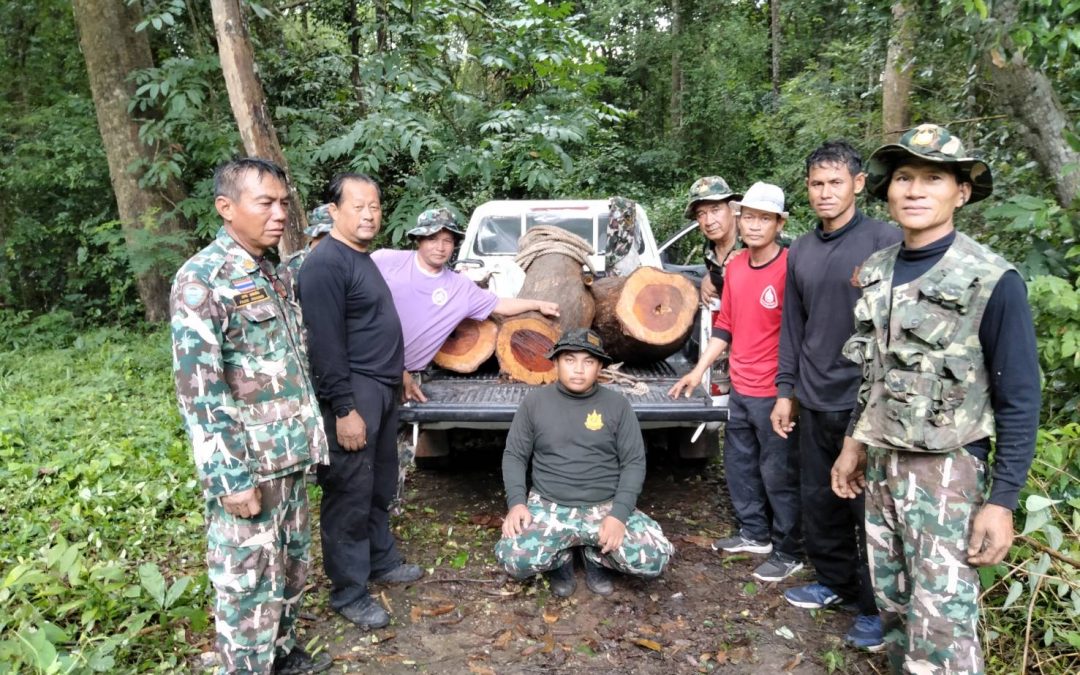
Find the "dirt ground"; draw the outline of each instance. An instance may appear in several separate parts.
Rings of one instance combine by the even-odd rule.
[[[316,561],[300,627],[301,644],[330,653],[335,661],[332,672],[367,673],[739,673],[887,673],[883,659],[845,647],[840,639],[854,616],[844,610],[811,612],[789,606],[782,598],[783,589],[812,579],[808,570],[782,584],[761,584],[750,576],[758,556],[717,554],[708,544],[731,529],[732,517],[718,464],[680,462],[650,452],[648,477],[637,506],[657,520],[677,551],[661,578],[650,582],[618,577],[614,594],[605,599],[588,591],[580,568],[577,591],[567,600],[553,597],[542,580],[520,583],[509,579],[495,563],[493,552],[505,507],[501,481],[499,449],[493,445],[453,456],[441,467],[416,470],[407,482],[405,511],[393,523],[407,560],[422,565],[428,573],[421,581],[405,586],[371,586],[393,617],[390,627],[363,633],[327,607],[328,581],[322,572],[318,536],[314,537]]]

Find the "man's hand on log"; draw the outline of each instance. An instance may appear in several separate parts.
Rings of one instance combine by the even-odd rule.
[[[554,318],[558,318],[560,316],[558,303],[546,301],[537,301],[537,311],[546,316]]]

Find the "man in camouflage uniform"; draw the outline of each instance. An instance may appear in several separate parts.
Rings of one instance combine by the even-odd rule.
[[[304,471],[325,459],[327,445],[308,371],[299,307],[290,285],[282,282],[264,253],[279,242],[286,226],[288,193],[284,171],[266,160],[247,158],[221,165],[215,175],[215,205],[224,222],[214,241],[187,261],[176,274],[170,300],[174,369],[180,409],[192,443],[195,463],[206,500],[209,578],[216,591],[215,614],[218,650],[225,673],[289,673],[322,672],[332,664],[325,654],[317,662],[296,645],[295,625],[309,568],[310,526]]]
[[[855,306],[856,330],[843,352],[864,369],[859,398],[843,448],[832,470],[832,488],[841,497],[853,498],[865,487],[869,564],[891,667],[897,673],[981,673],[985,668],[978,637],[978,566],[997,564],[1006,555],[1013,539],[1012,514],[1032,460],[1040,403],[1040,388],[1034,331],[1023,281],[1007,261],[953,228],[954,210],[992,194],[990,167],[966,155],[961,140],[939,126],[926,124],[907,132],[898,143],[881,147],[869,159],[867,185],[872,195],[885,201],[903,231],[904,241],[871,255],[856,276],[863,293]],[[996,436],[993,465],[987,467],[991,434]]]
[[[700,293],[702,302],[713,310],[715,319],[723,289],[726,266],[738,248],[738,239],[735,219],[736,213],[731,202],[743,199],[741,194],[732,192],[725,179],[719,176],[708,176],[697,179],[690,188],[688,203],[683,216],[689,220],[695,220],[705,238],[704,260],[707,272],[701,283]],[[713,394],[727,395],[730,390],[729,357],[726,352],[715,361],[712,381]]]
[[[646,578],[659,576],[674,550],[665,538],[658,523],[634,508],[645,476],[645,449],[636,415],[625,397],[596,383],[601,366],[610,362],[599,336],[590,329],[567,330],[547,356],[556,362],[557,382],[529,393],[514,416],[503,457],[503,475],[509,508],[496,549],[496,557],[511,576],[521,580],[545,571],[554,595],[567,598],[576,588],[573,563],[574,549],[580,547],[585,561],[587,586],[594,592],[606,596],[614,591],[609,569]],[[533,490],[526,495],[525,474],[531,461]]]

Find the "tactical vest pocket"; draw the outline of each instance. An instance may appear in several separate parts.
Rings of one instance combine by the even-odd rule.
[[[310,451],[307,430],[304,423],[300,402],[295,399],[276,399],[271,401],[252,405],[242,408],[248,451],[248,464],[255,473],[265,476],[281,471],[309,459]]]
[[[937,348],[942,348],[951,344],[956,334],[959,324],[958,318],[955,313],[925,299],[921,299],[918,303],[909,307],[901,320],[901,328],[908,333],[918,338],[924,343]]]
[[[281,319],[273,300],[265,300],[236,308],[226,336],[229,343],[240,348],[232,351],[235,358],[242,359],[244,354],[260,356],[281,350],[285,347],[282,337]],[[227,353],[225,361],[231,362]]]

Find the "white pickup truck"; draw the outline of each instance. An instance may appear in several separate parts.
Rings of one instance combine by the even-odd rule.
[[[519,238],[534,226],[557,226],[577,234],[593,245],[591,263],[597,274],[604,274],[609,210],[608,200],[517,200],[488,202],[478,207],[471,217],[454,268],[483,284],[501,297],[515,297],[523,284],[524,273],[514,260]],[[447,456],[462,430],[507,430],[517,407],[533,385],[504,381],[495,368],[466,375],[445,371],[432,364],[419,377],[428,402],[404,404],[400,412],[401,422],[412,425],[417,458]],[[647,385],[643,394],[618,387],[629,398],[650,444],[663,446],[687,458],[710,457],[718,451],[717,423],[727,420],[726,397],[710,397],[707,379],[691,398],[669,399],[666,391],[693,366],[687,359],[697,357],[696,345],[706,343],[710,324],[708,310],[703,308],[686,347],[664,361],[647,366],[623,367],[622,372]],[[679,266],[665,262],[664,251],[673,243],[697,228],[692,225],[658,248],[645,211],[637,204],[635,244],[638,263],[681,273],[699,283],[704,270],[702,265]]]

